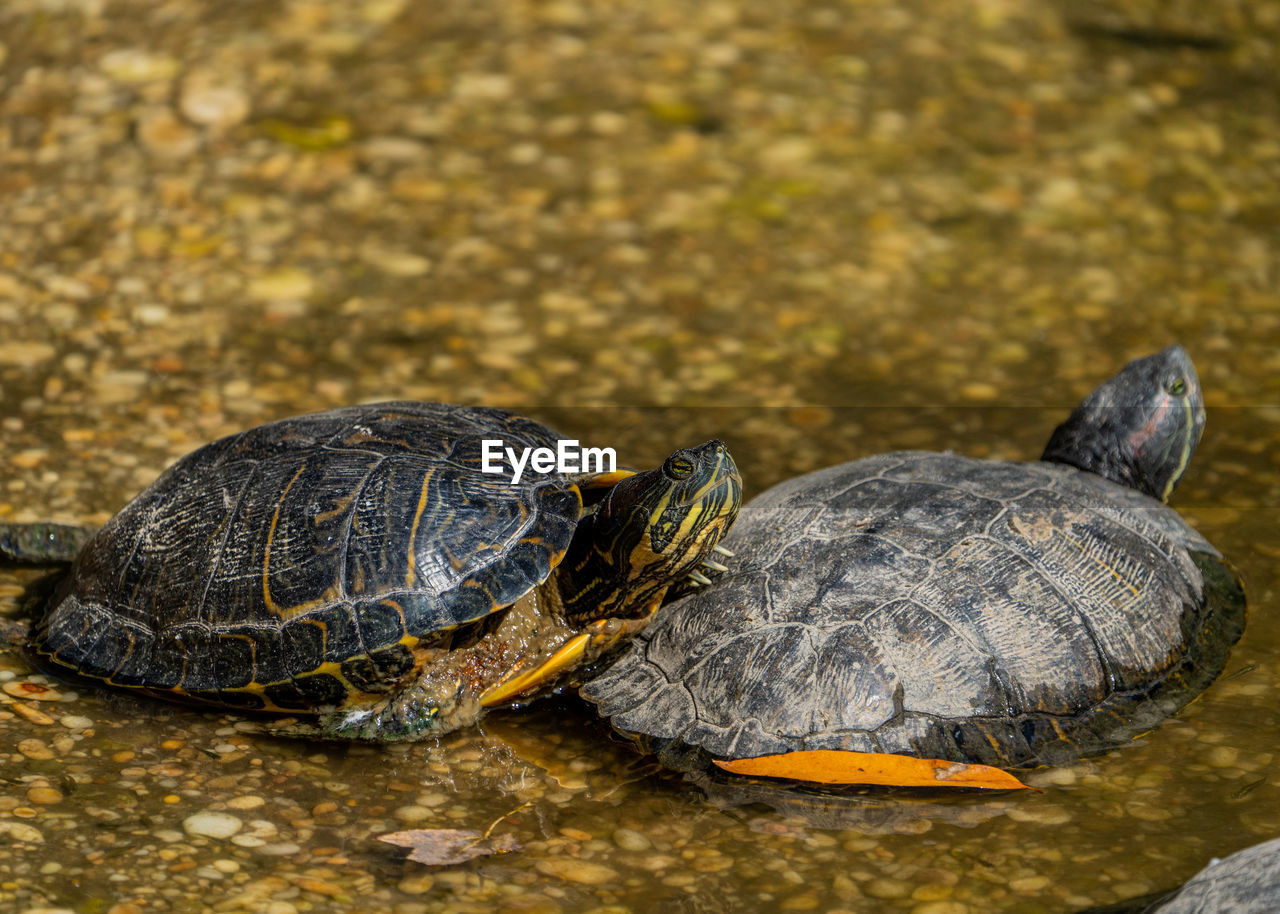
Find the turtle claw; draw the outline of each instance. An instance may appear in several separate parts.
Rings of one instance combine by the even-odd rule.
[[[713,547],[713,551],[727,557],[734,557],[735,553],[726,547],[720,544],[718,544]]]
[[[689,573],[688,577],[693,581],[701,585],[709,585],[713,582],[710,578],[698,571],[694,570]]]
[[[725,572],[729,570],[727,566],[718,562],[708,559],[703,561],[703,566],[717,572]]]

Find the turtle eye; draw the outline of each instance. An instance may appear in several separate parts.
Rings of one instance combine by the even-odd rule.
[[[666,460],[664,467],[664,473],[673,479],[686,479],[695,472],[695,462],[680,454],[674,454]]]
[[[1166,383],[1166,390],[1170,395],[1179,397],[1185,395],[1187,388],[1185,378],[1179,376]]]

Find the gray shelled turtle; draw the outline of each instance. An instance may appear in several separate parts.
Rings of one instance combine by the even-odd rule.
[[[675,602],[581,691],[616,728],[679,769],[702,768],[710,758],[741,758],[813,749],[886,752],[1010,766],[1059,763],[1104,750],[1149,728],[1191,699],[1219,674],[1243,626],[1244,593],[1214,548],[1164,503],[1190,460],[1205,420],[1199,381],[1184,349],[1174,346],[1132,363],[1086,398],[1054,433],[1040,462],[979,461],[947,453],[900,452],[853,461],[783,482],[746,504],[725,543],[737,556],[714,583]]]

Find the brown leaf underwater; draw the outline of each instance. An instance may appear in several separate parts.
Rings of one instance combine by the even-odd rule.
[[[519,850],[521,846],[513,834],[486,836],[472,830],[458,829],[420,829],[403,831],[377,836],[380,841],[411,849],[408,859],[430,866],[448,866],[460,864],[479,857]]]

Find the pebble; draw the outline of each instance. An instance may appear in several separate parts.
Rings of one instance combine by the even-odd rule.
[[[257,852],[267,856],[288,856],[294,854],[299,853],[301,849],[300,845],[292,842],[279,842],[270,844],[264,843],[258,847]]]
[[[431,890],[435,883],[435,876],[428,872],[414,873],[407,876],[398,883],[398,888],[403,892],[414,895],[423,894]]]
[[[176,159],[189,157],[199,146],[199,137],[192,129],[181,122],[172,112],[166,108],[146,112],[138,119],[137,134],[139,140],[148,151],[160,157]]]
[[[135,49],[126,49],[108,52],[99,61],[99,68],[109,77],[119,82],[130,83],[138,83],[169,80],[175,76],[179,68],[178,61],[172,57],[150,53]]]
[[[871,897],[886,900],[904,898],[908,897],[912,891],[912,887],[909,883],[900,880],[884,878],[876,878],[866,883],[863,887],[863,892]]]
[[[50,345],[39,342],[26,341],[26,342],[10,342],[0,343],[0,365],[9,365],[19,367],[32,367],[53,359],[58,351]]]
[[[0,835],[4,835],[14,841],[37,844],[42,844],[45,840],[41,831],[35,827],[26,823],[0,819]]]
[[[55,753],[44,741],[36,738],[29,738],[18,741],[17,750],[23,755],[32,760],[46,760],[55,758]]]
[[[640,852],[648,850],[652,847],[652,843],[648,837],[639,831],[624,827],[615,830],[612,837],[616,845],[625,851]]]
[[[273,302],[308,298],[314,292],[315,284],[311,276],[300,269],[292,268],[282,268],[252,279],[249,284],[248,293],[251,297],[263,301]]]
[[[238,810],[248,810],[260,808],[265,804],[265,799],[259,796],[250,795],[235,797],[227,801],[226,805],[230,808]]]
[[[248,96],[241,90],[230,87],[209,86],[185,89],[180,99],[180,110],[189,121],[202,126],[223,129],[243,122],[249,114],[250,104]]]
[[[243,828],[243,822],[239,818],[223,812],[206,810],[189,816],[183,820],[183,828],[189,835],[209,837],[219,839],[227,839],[237,834]]]
[[[1071,813],[1065,808],[1042,804],[1024,806],[1016,805],[1010,807],[1006,813],[1011,820],[1024,823],[1034,823],[1046,825],[1058,825],[1068,823],[1072,818]]]
[[[23,702],[15,702],[9,706],[15,714],[22,717],[32,723],[41,726],[49,726],[55,723],[55,719],[44,713],[34,706]]]
[[[49,702],[61,700],[62,696],[58,691],[39,684],[27,681],[11,681],[4,684],[3,691],[11,696],[39,702]]]
[[[1009,888],[1016,892],[1027,893],[1039,892],[1048,887],[1052,883],[1048,876],[1036,875],[1012,879],[1008,883]]]
[[[397,808],[394,812],[396,818],[408,824],[422,822],[432,818],[434,814],[430,809],[418,804],[411,804]]]
[[[536,861],[536,870],[547,875],[554,876],[570,882],[589,885],[602,885],[616,882],[620,877],[618,871],[606,865],[567,857],[552,857]]]
[[[1207,755],[1207,761],[1211,766],[1223,768],[1233,767],[1237,764],[1239,757],[1239,753],[1238,749],[1232,746],[1228,746],[1220,745],[1213,748]]]
[[[59,719],[59,723],[64,727],[71,730],[86,730],[94,727],[95,723],[91,718],[78,715],[65,715]]]
[[[412,253],[368,245],[361,248],[361,258],[367,263],[382,272],[395,277],[408,278],[425,275],[430,271],[432,264],[429,259]]]
[[[50,787],[33,787],[27,792],[28,800],[33,803],[40,805],[54,805],[62,802],[63,798],[63,794],[59,791]]]

